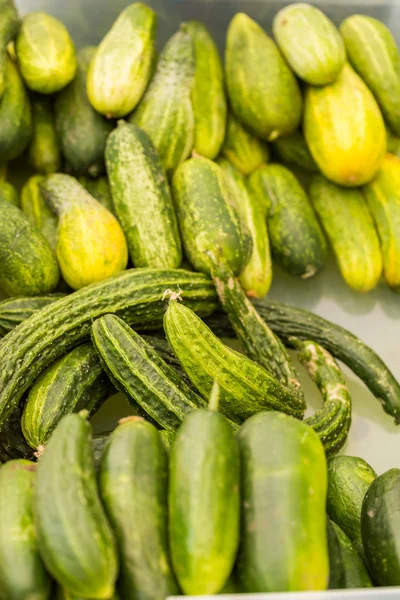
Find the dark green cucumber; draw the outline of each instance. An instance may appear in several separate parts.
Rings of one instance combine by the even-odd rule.
[[[188,417],[179,430],[171,448],[170,458],[169,505],[169,525],[171,558],[180,587],[185,595],[202,595],[218,593],[226,583],[233,568],[239,543],[240,501],[239,494],[239,453],[236,440],[226,419],[216,411],[218,400],[218,390],[216,386],[213,391],[215,397],[211,397],[209,409],[200,409]]]
[[[180,270],[144,269],[135,269],[126,271],[103,282],[86,287],[38,311],[13,331],[0,341],[0,354],[2,358],[2,368],[0,374],[0,428],[16,404],[46,366],[89,337],[92,323],[97,318],[109,313],[115,313],[132,325],[142,329],[156,329],[161,326],[165,305],[161,299],[166,288],[185,288],[185,300],[192,309],[204,316],[210,315],[216,309],[216,293],[212,281],[202,274]]]
[[[99,489],[106,512],[115,532],[120,562],[120,570],[118,586],[124,600],[163,600],[168,596],[180,594],[169,561],[168,537],[167,488],[168,460],[163,443],[156,428],[139,417],[129,417],[122,420],[110,437],[101,460],[99,471]]]
[[[10,183],[6,181],[0,183],[0,202],[5,202],[13,205],[18,207],[20,203],[18,193],[15,187]]]
[[[182,260],[182,255],[179,231],[172,198],[167,179],[157,152],[149,136],[138,127],[120,120],[117,127],[108,138],[106,148],[106,165],[112,193],[114,207],[126,235],[131,259],[135,267],[172,268],[179,267]]]
[[[309,150],[304,137],[301,131],[297,130],[291,134],[277,139],[273,143],[272,148],[279,161],[290,166],[295,167],[310,173],[317,173],[319,170],[317,165]]]
[[[79,181],[94,198],[98,201],[113,214],[115,215],[115,211],[112,196],[108,179],[106,176],[98,177],[94,179],[90,177],[84,176],[79,177]]]
[[[329,589],[344,589],[372,587],[373,584],[361,557],[346,534],[342,531],[338,525],[328,519],[328,540],[330,569],[329,580]]]
[[[33,126],[32,137],[29,148],[29,159],[30,163],[36,172],[46,175],[60,170],[61,162],[61,156],[59,144],[55,127],[52,102],[49,97],[44,96],[34,95],[32,98],[32,112]]]
[[[164,318],[164,327],[168,341],[190,379],[202,395],[207,399],[210,394],[214,380],[220,384],[221,411],[234,421],[239,423],[259,410],[280,410],[301,418],[305,407],[304,400],[293,394],[292,390],[278,382],[263,368],[245,356],[224,345],[189,307],[179,303],[179,294],[171,293],[169,305]]]
[[[371,484],[365,496],[362,507],[361,521],[362,541],[369,570],[376,584],[380,586],[400,586],[400,530],[399,517],[400,495],[400,469],[393,468],[376,478]]]
[[[353,543],[357,543],[361,536],[361,510],[363,501],[366,493],[369,487],[376,477],[376,473],[366,461],[359,457],[347,456],[341,455],[330,459],[328,463],[328,482],[327,511],[330,517],[343,531]]]
[[[93,463],[91,427],[84,415],[80,413],[65,416],[53,433],[38,464],[34,495],[34,515],[40,553],[50,574],[71,593],[89,598],[108,599],[112,595],[118,568],[116,549],[113,534],[105,515],[97,489],[95,471]]]
[[[56,216],[48,206],[45,201],[40,188],[41,183],[45,180],[45,177],[40,175],[34,175],[27,180],[22,189],[21,194],[21,209],[33,224],[36,228],[40,230],[54,251],[56,249],[57,237],[57,230],[58,220]]]
[[[323,398],[324,406],[304,421],[314,429],[322,441],[327,456],[337,453],[345,443],[350,429],[352,404],[351,397],[342,373],[338,365],[330,353],[320,345],[310,340],[303,341],[293,340],[299,360],[305,367],[310,377],[316,384]]]
[[[72,171],[78,175],[84,175],[89,174],[94,177],[104,171],[104,154],[107,136],[113,130],[113,124],[93,109],[89,101],[86,90],[86,81],[89,64],[95,52],[95,47],[86,47],[78,52],[78,66],[75,78],[58,96],[55,105],[56,126],[63,154]]]
[[[0,302],[0,337],[2,337],[22,322],[31,316],[39,310],[53,303],[63,297],[64,297],[64,294],[58,293],[40,296],[8,298]]]
[[[51,580],[44,567],[37,545],[36,533],[34,528],[32,499],[35,476],[36,464],[26,460],[15,460],[3,465],[0,469],[0,600],[47,600],[51,598]]]
[[[250,418],[242,427],[237,437],[241,455],[242,529],[238,565],[238,576],[247,592],[309,591],[326,589],[328,582],[328,560],[325,510],[327,479],[325,453],[317,434],[304,423],[286,415],[274,412],[262,412]]]

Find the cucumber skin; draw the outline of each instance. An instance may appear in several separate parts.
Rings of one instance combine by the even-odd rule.
[[[176,575],[183,593],[187,595],[212,594],[219,592],[226,582],[234,566],[239,540],[240,503],[239,494],[239,453],[236,441],[232,431],[225,418],[219,413],[205,409],[200,409],[188,417],[179,430],[171,448],[170,458],[169,507],[169,522],[171,557]]]
[[[281,137],[274,141],[272,145],[273,151],[281,163],[290,167],[296,167],[308,173],[318,173],[319,170],[317,165],[309,150],[303,134],[300,130],[298,130],[287,136]]]
[[[365,566],[360,556],[350,540],[337,524],[328,520],[328,541],[330,566],[329,589],[345,589],[373,587],[372,582]]]
[[[7,162],[19,156],[26,148],[30,140],[32,132],[32,118],[30,102],[21,77],[16,66],[10,58],[7,58],[6,65],[6,86],[0,104],[0,153],[2,162]]]
[[[222,154],[245,176],[249,175],[253,171],[262,164],[269,162],[270,153],[268,147],[265,142],[251,134],[232,113],[229,113],[227,118],[226,135],[222,150]]]
[[[3,337],[23,321],[31,316],[37,311],[54,302],[64,296],[64,294],[49,294],[49,295],[26,297],[20,297],[8,298],[0,302],[0,338]]]
[[[0,468],[0,484],[2,492],[0,498],[0,577],[1,581],[0,592],[0,600],[25,600],[30,597],[39,600],[47,600],[51,598],[51,580],[46,572],[37,547],[36,534],[34,528],[32,509],[32,497],[36,465],[28,460],[12,460]]]
[[[57,242],[57,232],[58,220],[56,216],[47,205],[41,192],[40,185],[46,178],[41,175],[34,175],[27,180],[22,189],[21,194],[21,208],[24,213],[36,228],[40,230],[49,243],[52,249],[55,251]]]
[[[262,412],[247,420],[237,436],[241,458],[242,522],[241,543],[238,562],[239,579],[247,592],[307,591],[327,589],[329,570],[327,548],[325,503],[326,499],[326,462],[324,450],[316,432],[300,421],[277,412],[266,413]]]
[[[31,142],[29,148],[29,159],[30,163],[36,172],[46,175],[60,170],[61,164],[61,156],[59,144],[55,127],[52,102],[47,96],[32,96],[32,110],[33,132]]]
[[[158,431],[154,426],[140,418],[134,417],[120,424],[110,436],[101,461],[99,472],[99,487],[102,500],[111,523],[115,532],[121,565],[118,586],[123,598],[127,600],[160,600],[179,593],[169,561],[168,540],[167,484],[168,464],[166,453]]]
[[[110,135],[107,141],[106,152],[107,171],[111,187],[114,206],[127,238],[131,260],[136,267],[171,268],[179,267],[182,260],[182,252],[177,221],[169,185],[158,154],[149,136],[136,126],[119,120],[118,126]]]
[[[15,187],[10,183],[6,181],[0,181],[0,202],[6,202],[15,206],[19,207],[20,203],[18,193]]]
[[[81,414],[72,414],[64,417],[52,435],[38,464],[34,495],[34,513],[39,549],[47,569],[60,584],[73,594],[102,599],[107,599],[112,595],[118,568],[118,562],[113,534],[104,512],[97,489],[95,472],[93,464],[91,426]]]

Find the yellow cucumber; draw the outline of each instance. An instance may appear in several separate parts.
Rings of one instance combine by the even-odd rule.
[[[222,151],[223,155],[244,175],[248,175],[260,165],[269,161],[269,151],[266,143],[249,132],[235,116],[229,112],[227,122],[226,135]]]

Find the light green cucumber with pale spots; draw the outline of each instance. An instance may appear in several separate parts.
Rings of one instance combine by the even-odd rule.
[[[54,251],[56,249],[57,237],[57,224],[58,220],[56,216],[48,206],[45,201],[40,188],[40,184],[45,181],[45,177],[40,175],[33,175],[24,185],[21,192],[21,206],[22,210],[35,227],[40,230]]]
[[[272,143],[273,153],[283,164],[300,169],[309,173],[318,173],[319,169],[316,162],[312,156],[302,133],[299,129],[288,136],[280,137]]]
[[[130,5],[123,10],[99,45],[90,64],[87,77],[87,93],[91,104],[98,112],[110,118],[120,118],[129,114],[138,104],[146,88],[152,74],[152,67],[155,51],[156,22],[157,18],[155,13],[150,7],[138,2]]]
[[[312,85],[325,85],[334,81],[343,67],[346,59],[346,53],[342,37],[334,24],[323,12],[316,7],[306,3],[295,3],[285,7],[278,12],[273,21],[273,34],[282,53],[297,76],[304,81]]]
[[[193,266],[199,271],[209,273],[214,260],[222,259],[227,261],[235,274],[239,274],[248,262],[252,246],[251,237],[244,229],[226,183],[222,169],[216,164],[208,159],[201,157],[196,157],[184,162],[175,172],[172,183],[173,192],[183,244],[186,255]]]
[[[379,239],[374,222],[363,194],[360,190],[341,187],[327,180],[322,176],[316,176],[312,179],[309,189],[310,198],[324,230],[334,251],[342,276],[350,287],[361,292],[367,292],[371,290],[378,284],[382,271],[382,257]]]
[[[5,202],[13,205],[19,207],[20,203],[19,197],[18,193],[16,189],[11,183],[4,181],[0,181],[0,202]]]
[[[356,14],[349,17],[340,24],[340,31],[344,40],[350,62],[366,83],[376,98],[388,123],[396,134],[400,136],[400,61],[399,52],[396,41],[388,27],[379,20],[367,15]]]
[[[46,175],[58,171],[61,165],[61,154],[55,126],[52,102],[49,97],[44,96],[32,95],[32,105],[33,129],[32,138],[29,147],[29,159],[30,163],[36,172]]]
[[[162,164],[167,173],[173,172],[181,162],[188,158],[193,148],[195,132],[195,120],[191,97],[195,79],[195,58],[194,45],[191,37],[183,25],[179,31],[171,37],[162,51],[158,60],[154,75],[139,106],[132,116],[130,120],[146,132],[150,137],[160,156]]]
[[[255,134],[269,141],[297,130],[300,123],[302,112],[302,99],[299,86],[294,75],[274,42],[257,23],[244,13],[236,13],[228,28],[225,59],[227,89],[231,106],[236,117]]]
[[[225,95],[224,77],[221,61],[217,47],[209,32],[203,24],[195,21],[184,24],[186,31],[191,35],[194,45],[196,67],[194,84],[192,91],[192,100],[195,125],[194,144],[193,151],[212,160],[219,154],[224,140],[225,135],[227,112],[227,103]]]
[[[266,143],[249,132],[235,116],[230,112],[227,119],[226,133],[222,153],[245,177],[253,171],[260,165],[269,161],[270,153]]]
[[[107,176],[98,177],[94,179],[90,177],[84,176],[79,177],[79,181],[92,196],[99,202],[108,210],[115,215],[115,211],[110,187],[109,182]]]
[[[318,222],[307,194],[293,174],[286,167],[276,164],[262,166],[251,175],[248,182],[251,191],[265,208],[272,253],[274,259],[280,266],[291,274],[303,278],[309,278],[318,273],[324,265],[327,255],[327,247],[324,235]]]
[[[260,298],[266,296],[272,281],[272,268],[267,227],[263,207],[255,196],[246,185],[246,181],[238,169],[231,164],[226,158],[219,158],[218,163],[223,172],[230,197],[235,204],[241,221],[249,232],[252,240],[252,249],[249,261],[240,273],[239,280],[248,296]]]
[[[74,78],[76,70],[76,56],[73,42],[65,26],[56,18],[46,13],[37,11],[30,13],[24,17],[15,44],[15,50],[19,67],[23,78],[28,88],[34,91],[44,94],[52,94],[61,90]]]
[[[126,235],[131,259],[135,267],[173,268],[181,266],[182,254],[179,230],[171,193],[166,175],[156,150],[148,134],[135,125],[120,120],[117,127],[108,138],[106,148],[106,163],[115,211]]]

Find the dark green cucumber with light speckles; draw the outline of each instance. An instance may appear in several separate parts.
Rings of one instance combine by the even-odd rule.
[[[328,519],[328,540],[330,571],[329,578],[329,589],[344,589],[372,587],[373,585],[370,577],[361,557],[346,534],[340,528],[337,524]]]
[[[49,243],[53,250],[55,250],[57,241],[57,232],[58,218],[47,205],[40,189],[40,185],[46,178],[40,175],[35,175],[30,177],[23,187],[21,193],[21,209],[33,224],[36,228],[40,230]]]
[[[19,207],[20,203],[18,193],[15,187],[10,183],[6,181],[0,181],[0,202],[5,202],[13,205]]]
[[[22,322],[41,309],[53,303],[65,295],[63,294],[55,294],[57,293],[40,296],[8,298],[0,302],[0,337],[4,336]]]
[[[115,211],[110,187],[108,179],[106,176],[98,177],[94,179],[90,177],[84,176],[79,177],[79,181],[91,195],[113,214],[115,215]]]
[[[59,171],[61,166],[61,154],[55,126],[52,101],[49,97],[36,95],[32,95],[32,110],[33,130],[28,152],[30,164],[34,168],[35,172],[47,175]]]

